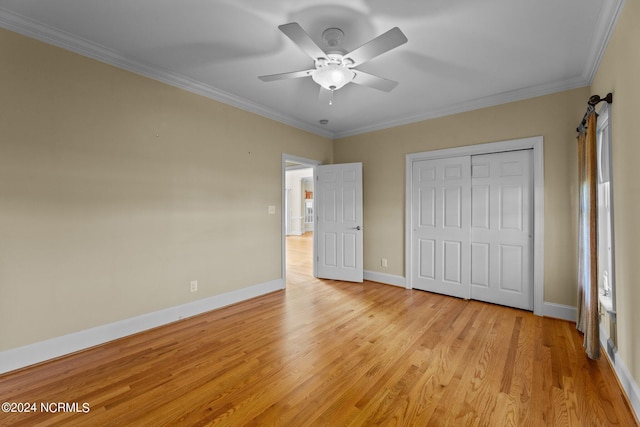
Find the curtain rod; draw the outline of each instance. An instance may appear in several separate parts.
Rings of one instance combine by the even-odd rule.
[[[589,98],[587,110],[584,115],[582,120],[576,130],[578,133],[582,132],[585,128],[586,122],[586,118],[589,113],[594,110],[596,105],[601,102],[605,101],[609,104],[611,104],[613,100],[613,96],[612,93],[608,93],[603,99],[598,95],[594,95]]]

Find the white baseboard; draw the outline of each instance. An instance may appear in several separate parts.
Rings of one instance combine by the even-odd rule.
[[[367,280],[381,283],[396,286],[403,287],[404,289],[406,281],[405,277],[372,271],[364,271],[364,279]]]
[[[4,373],[82,350],[130,335],[219,308],[253,298],[285,288],[284,279],[276,279],[271,281],[195,301],[127,319],[54,338],[28,345],[0,352],[0,374]]]
[[[608,359],[620,383],[628,398],[637,419],[640,419],[640,388],[623,361],[618,355],[617,349],[609,347],[607,342],[609,335],[600,323],[600,342],[603,349],[604,356]]]
[[[627,368],[625,364],[620,357],[617,356],[617,351],[615,351],[616,356],[613,364],[615,371],[622,386],[626,393],[630,403],[635,413],[637,419],[640,419],[640,388]]]
[[[577,318],[577,307],[547,302],[544,301],[541,315],[543,316],[556,318],[575,322]],[[393,275],[372,271],[364,271],[364,279],[390,285],[406,288],[406,278],[402,276]]]
[[[569,306],[565,305],[552,303],[548,302],[544,302],[542,310],[542,316],[556,318],[569,321],[575,322],[577,318],[577,308],[573,306]]]

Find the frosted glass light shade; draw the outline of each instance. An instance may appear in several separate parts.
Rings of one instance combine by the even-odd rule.
[[[343,66],[335,64],[330,64],[317,69],[312,75],[313,80],[327,90],[335,90],[339,89],[352,80],[355,76],[355,72]]]

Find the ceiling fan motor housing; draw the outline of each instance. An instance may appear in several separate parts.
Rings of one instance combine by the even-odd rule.
[[[337,28],[329,28],[324,30],[322,34],[322,40],[329,46],[333,48],[341,45],[345,37],[344,33],[341,29]]]

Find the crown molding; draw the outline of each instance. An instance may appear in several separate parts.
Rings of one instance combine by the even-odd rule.
[[[592,47],[582,76],[562,81],[524,88],[462,102],[410,116],[343,131],[333,132],[326,128],[311,124],[261,105],[178,74],[152,67],[130,59],[108,48],[51,27],[39,22],[0,8],[0,26],[12,31],[114,66],[217,101],[317,135],[331,139],[342,138],[450,115],[498,105],[591,85],[607,45],[624,4],[624,0],[603,0],[601,10],[591,40]]]
[[[334,134],[326,129],[310,124],[287,115],[276,112],[264,106],[226,92],[178,74],[152,67],[130,59],[109,48],[46,25],[42,23],[0,8],[0,27],[46,43],[74,52],[78,54],[161,82],[214,100],[267,118],[333,140]]]
[[[591,84],[599,67],[601,61],[616,24],[624,5],[625,0],[605,0],[601,2],[601,7],[597,22],[593,29],[591,41],[591,48],[583,75],[584,79]]]
[[[624,6],[625,0],[603,0],[600,13],[591,38],[591,50],[582,76],[562,81],[525,88],[463,102],[398,120],[389,121],[333,134],[335,139],[361,134],[445,116],[527,99],[591,85],[599,66],[618,19]]]
[[[499,105],[578,88],[588,86],[589,82],[580,77],[576,78],[519,89],[498,94],[474,99],[451,105],[447,105],[442,108],[428,111],[419,114],[390,121],[377,123],[373,125],[335,133],[335,138],[337,139],[390,128],[414,123],[427,120]]]

